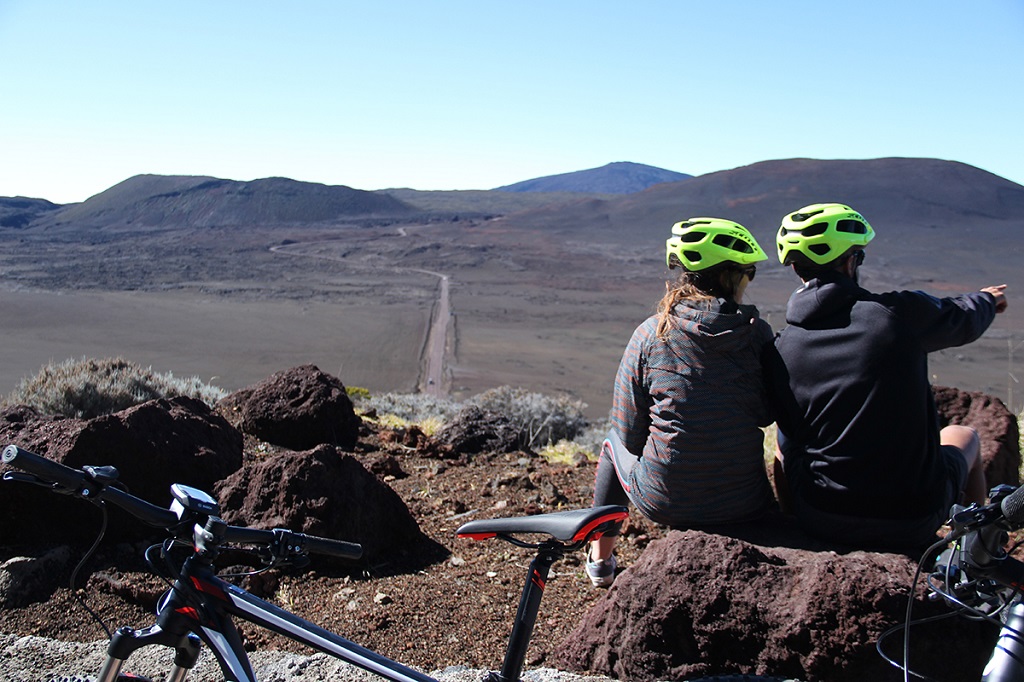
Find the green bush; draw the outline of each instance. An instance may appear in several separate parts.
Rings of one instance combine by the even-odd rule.
[[[371,393],[367,388],[355,386],[346,386],[346,392],[353,404],[358,404],[371,398]]]
[[[592,459],[596,459],[600,454],[602,445],[611,427],[611,421],[608,417],[590,423],[572,439],[573,441],[585,449],[592,455]]]
[[[121,358],[91,359],[69,360],[58,364],[51,363],[43,367],[36,376],[22,380],[19,386],[5,401],[8,405],[21,404],[30,406],[45,414],[55,414],[80,418],[91,418],[119,411],[153,399],[186,396],[196,398],[212,406],[227,393],[222,389],[203,383],[196,377],[181,380],[170,374],[159,374]]]

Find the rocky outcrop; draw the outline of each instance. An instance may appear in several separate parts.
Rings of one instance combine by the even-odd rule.
[[[519,433],[506,416],[474,406],[466,406],[436,436],[437,440],[459,455],[472,455],[484,452],[493,453],[503,453],[514,452],[521,449]]]
[[[875,644],[882,631],[903,622],[917,559],[904,555],[857,551],[841,554],[808,540],[783,521],[742,538],[697,531],[674,531],[649,546],[637,563],[620,574],[612,588],[582,619],[577,629],[555,650],[555,664],[579,671],[594,671],[620,679],[646,680],[683,679],[730,671],[836,682],[895,679],[896,671],[875,652]],[[991,652],[997,630],[988,624],[954,618],[937,625],[919,625],[912,629],[911,668],[944,679],[979,679],[987,652]],[[948,607],[918,598],[913,615],[917,618],[949,611]],[[890,656],[901,657],[901,634],[889,638],[886,649]]]
[[[972,427],[978,432],[981,442],[981,454],[985,467],[987,481],[990,486],[1001,484],[1018,485],[1021,462],[1019,425],[1016,417],[999,399],[985,393],[964,391],[956,388],[936,386],[933,391],[942,426],[953,424]]]
[[[119,481],[135,495],[161,507],[171,502],[170,485],[176,482],[207,490],[242,466],[242,435],[203,402],[184,397],[150,401],[117,413],[88,420],[44,416],[23,406],[0,411],[0,443],[12,443],[75,468],[87,465],[113,465],[119,470]],[[51,542],[84,543],[92,540],[100,526],[100,513],[84,501],[52,494],[30,484],[5,482],[0,500],[0,517],[18,522],[0,524],[0,544]],[[123,541],[149,536],[153,531],[120,511],[110,513],[111,533]]]
[[[235,473],[216,488],[224,520],[231,524],[267,528],[281,527],[329,538],[341,538],[362,544],[364,561],[374,564],[378,571],[385,565],[425,564],[443,557],[448,551],[423,535],[405,504],[398,495],[352,456],[331,445],[320,445],[307,452],[284,452],[256,462]]]
[[[0,564],[0,608],[16,608],[43,598],[51,593],[55,585],[54,576],[63,573],[71,562],[71,550],[66,546],[58,546],[35,557],[17,556],[9,559]]]
[[[227,396],[219,402],[218,406],[239,430],[269,443],[294,450],[307,450],[322,444],[337,445],[349,451],[357,444],[361,419],[356,415],[343,383],[339,379],[323,372],[313,365],[304,365],[273,374],[259,383]]]

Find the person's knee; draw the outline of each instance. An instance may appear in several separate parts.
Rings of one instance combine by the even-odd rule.
[[[980,437],[975,429],[960,425],[951,425],[942,429],[940,433],[940,443],[958,448],[971,468],[975,466],[980,458]]]

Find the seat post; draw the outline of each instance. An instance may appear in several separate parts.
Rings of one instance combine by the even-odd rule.
[[[564,555],[565,547],[554,541],[549,541],[539,546],[537,555],[530,564],[520,602],[510,635],[502,670],[495,681],[493,672],[488,678],[491,682],[518,682],[539,610],[540,603],[551,566]]]

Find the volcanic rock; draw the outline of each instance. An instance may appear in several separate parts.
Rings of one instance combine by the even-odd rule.
[[[692,530],[671,532],[664,538],[651,543],[634,566],[627,568],[555,651],[556,663],[569,669],[594,671],[621,679],[646,680],[683,679],[721,672],[782,675],[808,680],[849,681],[903,679],[874,649],[880,633],[903,622],[916,559],[905,555],[859,551],[840,554],[808,541],[793,527],[777,526],[775,530],[755,532],[747,539]],[[912,630],[911,668],[945,679],[978,679],[997,632],[993,625],[953,617],[940,625],[918,626]],[[917,598],[914,618],[950,611],[946,606]],[[900,659],[902,637],[898,634],[886,640],[886,653]]]
[[[186,397],[150,401],[113,414],[87,420],[41,416],[33,409],[20,406],[0,411],[0,439],[75,468],[90,465],[113,465],[119,470],[119,481],[133,494],[160,507],[171,504],[170,484],[180,483],[211,491],[215,483],[242,467],[243,436],[202,401]],[[0,524],[0,544],[27,543],[39,541],[81,543],[93,538],[100,524],[100,515],[85,501],[67,498],[24,483],[4,482],[0,503],[2,518],[17,518],[17,523]],[[153,531],[119,511],[112,513],[110,533],[124,541],[145,537]]]
[[[506,416],[471,405],[463,408],[436,436],[437,441],[449,446],[456,453],[463,455],[479,454],[483,452],[494,453],[503,453],[514,452],[521,449],[519,432]]]
[[[241,431],[272,444],[299,451],[313,448],[321,444],[336,445],[350,451],[358,440],[361,419],[356,415],[345,387],[339,379],[323,372],[313,365],[303,365],[276,373],[255,385],[236,392],[223,399],[217,404]]]
[[[222,518],[229,523],[270,529],[279,527],[323,537],[360,543],[363,547],[363,562],[374,565],[374,570],[384,570],[384,564],[403,565],[436,561],[448,554],[445,549],[422,534],[405,504],[393,490],[365,468],[356,458],[334,446],[323,444],[307,452],[283,451],[247,466],[217,485],[216,492],[221,504]]]
[[[53,591],[53,576],[60,573],[71,561],[71,553],[69,547],[61,545],[49,550],[37,557],[14,556],[0,564],[0,608],[19,607],[44,598]]]

